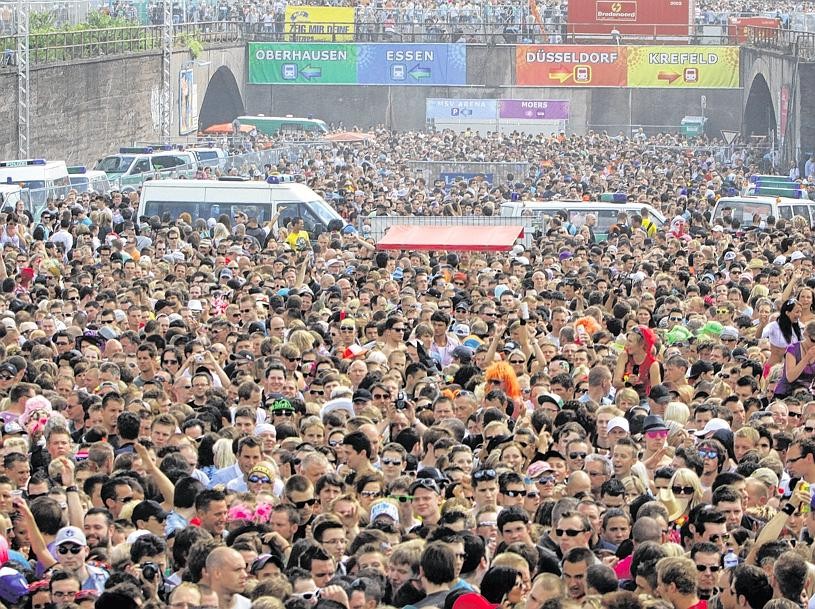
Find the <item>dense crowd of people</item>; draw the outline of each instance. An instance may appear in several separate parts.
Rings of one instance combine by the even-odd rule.
[[[310,235],[296,217],[287,226],[262,225],[242,212],[211,218],[138,216],[138,193],[70,194],[35,217],[22,205],[0,211],[0,598],[5,607],[24,609],[370,609],[382,606],[413,609],[796,609],[814,603],[815,449],[815,254],[808,220],[767,217],[749,226],[710,216],[714,202],[758,171],[761,153],[750,149],[729,153],[672,135],[649,136],[396,133],[378,129],[372,142],[315,147],[301,160],[260,168],[256,177],[291,172],[322,195],[349,221]],[[363,229],[370,215],[492,215],[503,202],[564,198],[591,201],[613,191],[636,205],[650,205],[670,220],[662,227],[641,212],[621,212],[604,239],[555,212],[532,244],[505,251],[390,251],[378,249]],[[526,169],[490,182],[479,176],[446,182],[417,175],[409,161],[518,161]]]

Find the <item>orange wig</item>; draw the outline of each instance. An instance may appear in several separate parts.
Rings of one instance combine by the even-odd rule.
[[[522,395],[522,391],[516,375],[510,364],[505,361],[493,362],[486,370],[485,377],[487,383],[492,380],[498,380],[502,381],[502,388],[509,398],[515,401],[521,400]]]

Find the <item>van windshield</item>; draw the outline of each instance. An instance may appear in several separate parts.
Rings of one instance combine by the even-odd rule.
[[[339,219],[337,214],[324,202],[320,200],[310,201],[305,204],[319,219],[326,226],[333,220]]]
[[[243,212],[249,217],[257,218],[259,225],[272,219],[272,206],[260,204],[221,203],[213,202],[208,203],[188,201],[169,201],[149,200],[145,202],[144,215],[171,218],[177,218],[181,213],[186,212],[190,214],[193,220],[200,218],[206,220],[210,218],[217,219],[222,214],[227,214],[232,222],[236,213]]]
[[[125,156],[115,155],[106,157],[98,162],[95,169],[103,171],[107,173],[125,173],[132,163],[135,157],[133,156]]]
[[[713,219],[713,224],[721,223],[722,224],[730,225],[733,218],[738,219],[740,227],[749,227],[753,222],[753,218],[756,213],[763,222],[772,212],[771,204],[762,202],[745,200],[719,201],[716,208]],[[729,208],[729,211],[725,215],[725,210]]]

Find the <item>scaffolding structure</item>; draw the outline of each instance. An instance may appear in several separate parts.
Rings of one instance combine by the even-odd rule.
[[[160,96],[160,134],[163,143],[170,143],[171,133],[171,123],[172,101],[171,64],[173,45],[173,16],[172,12],[173,4],[172,0],[163,0],[162,4],[163,10],[162,35],[162,78]]]
[[[29,19],[30,5],[29,0],[17,0],[15,9],[17,42],[16,46],[17,86],[18,157],[23,160],[29,157],[30,127],[30,93],[29,70]]]

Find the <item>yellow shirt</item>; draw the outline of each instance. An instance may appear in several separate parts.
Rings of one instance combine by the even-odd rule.
[[[286,240],[293,250],[298,251],[309,249],[310,240],[308,232],[304,230],[297,232],[293,232],[288,235]]]

